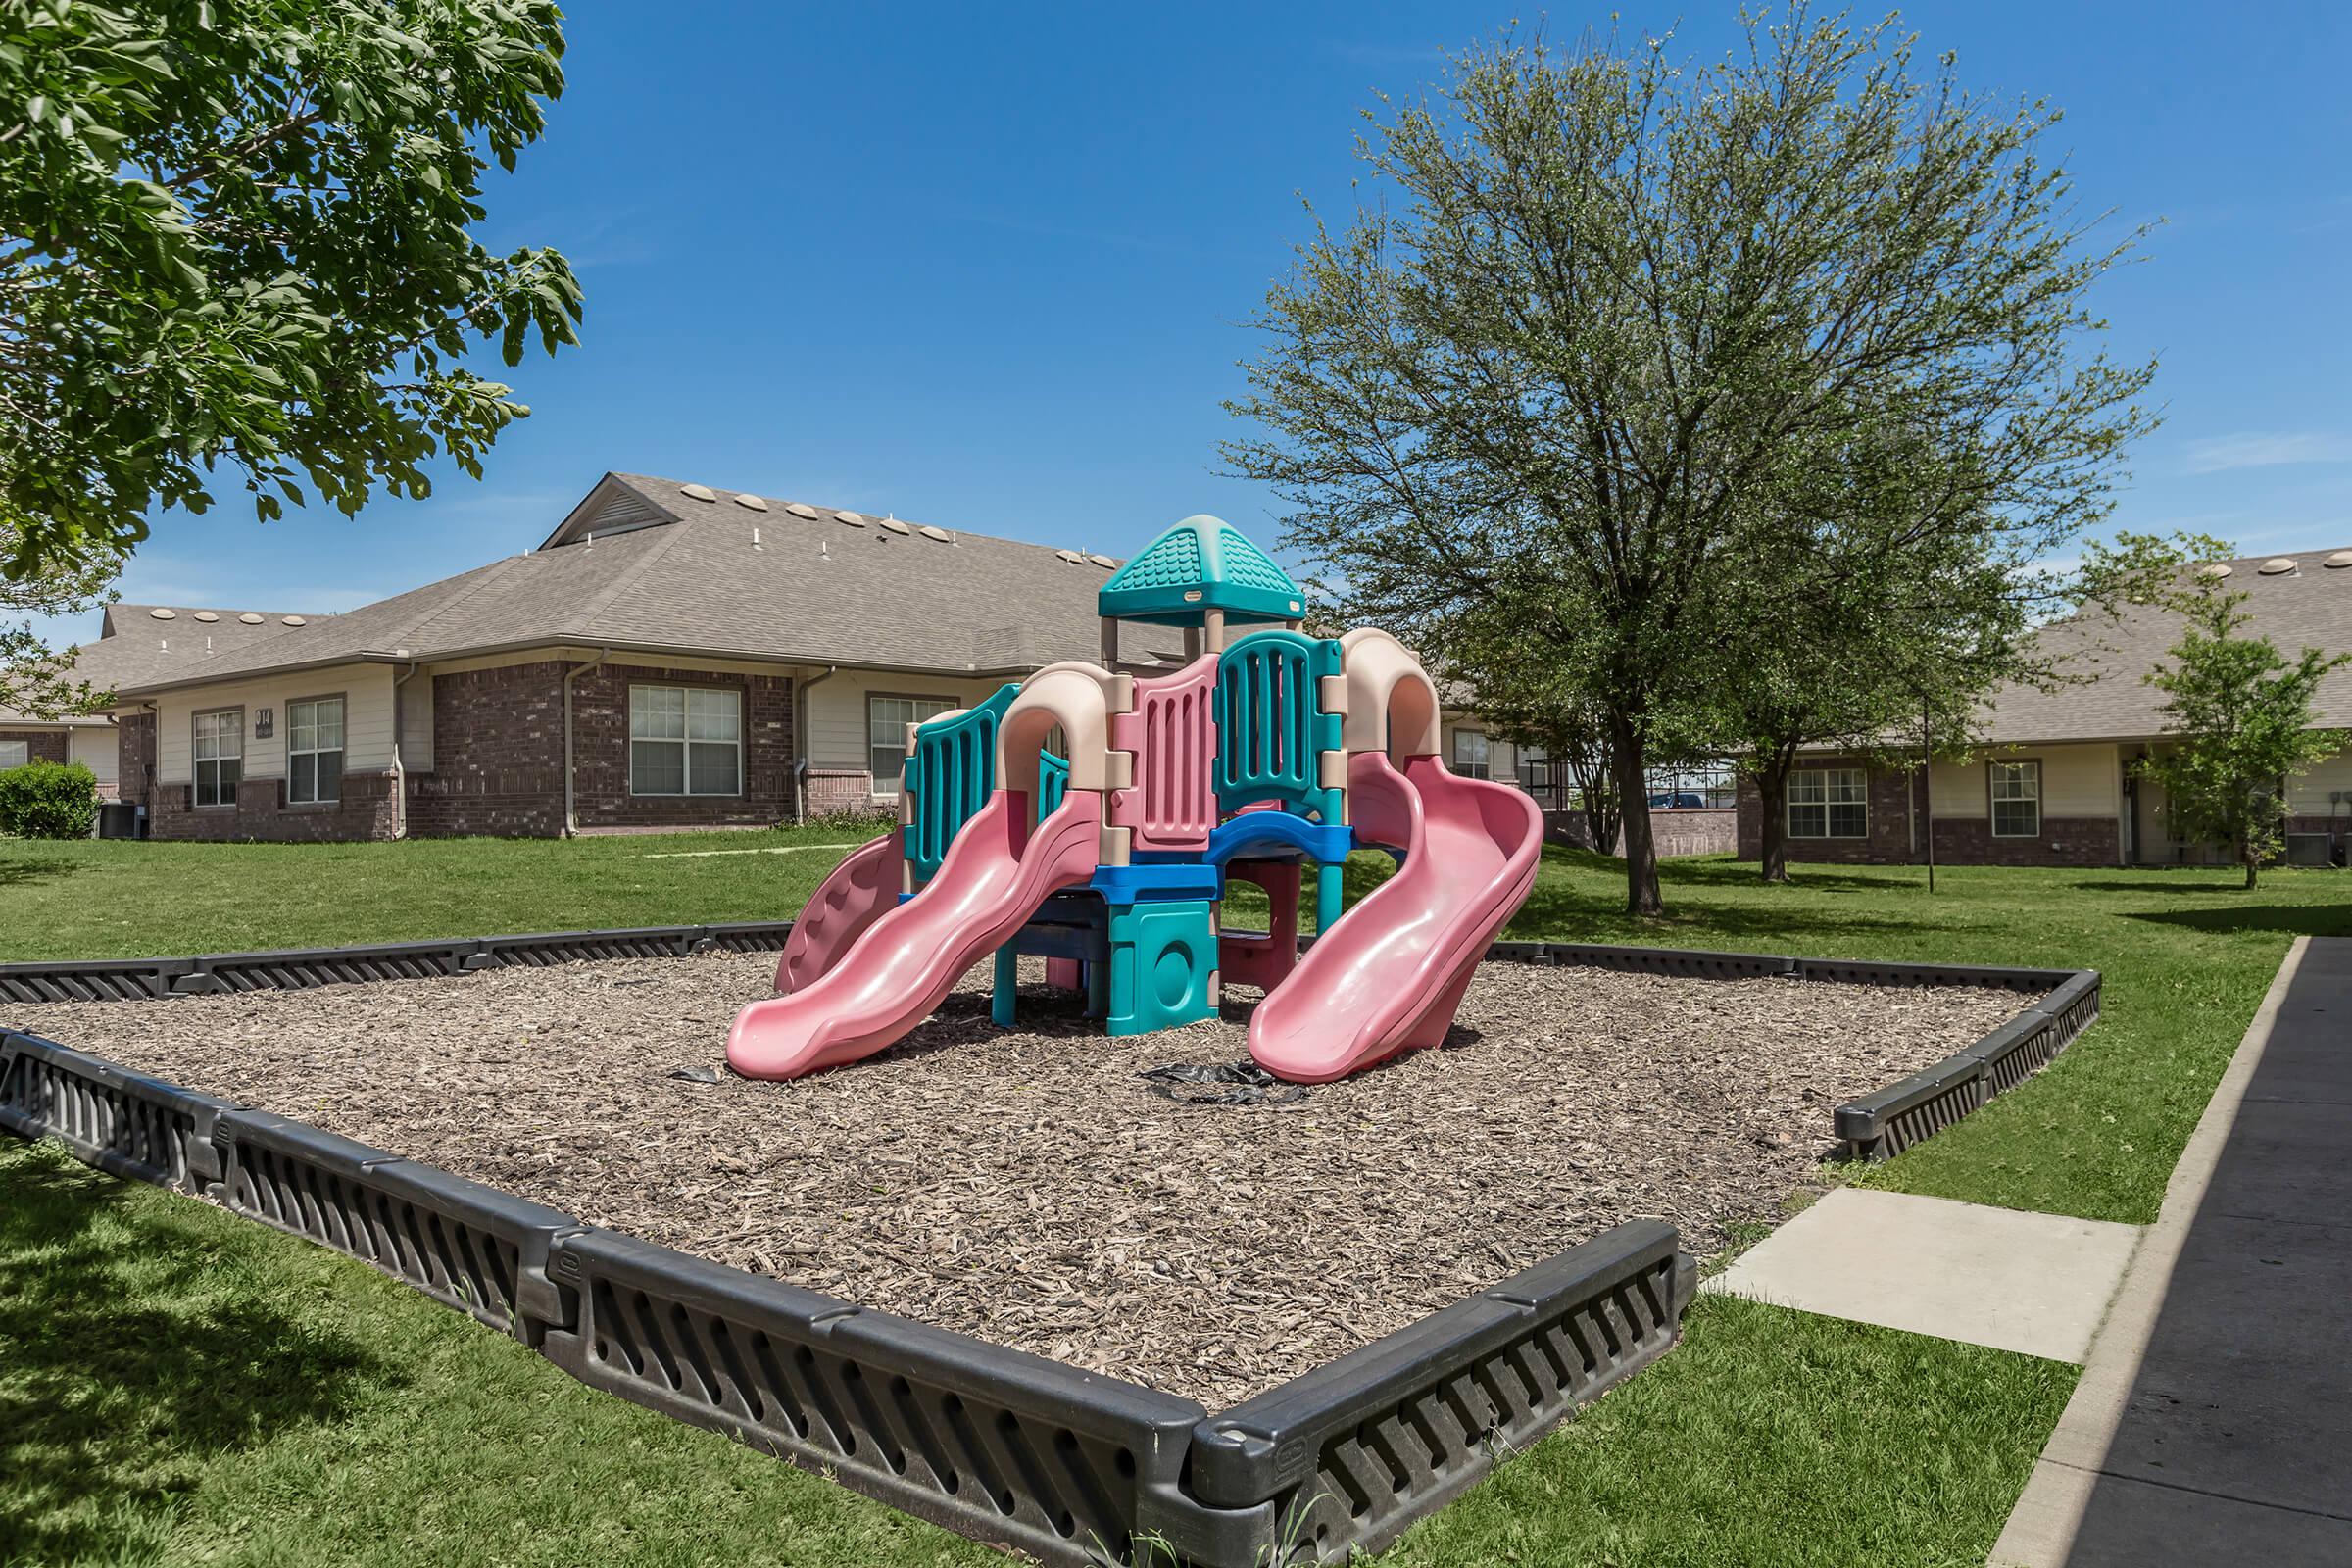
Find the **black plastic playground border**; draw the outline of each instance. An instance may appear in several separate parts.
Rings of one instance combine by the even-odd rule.
[[[582,1382],[742,1442],[956,1532],[1056,1564],[1136,1563],[1249,1568],[1338,1562],[1382,1545],[1472,1484],[1496,1461],[1669,1349],[1695,1286],[1695,1268],[1665,1222],[1627,1223],[1258,1396],[1213,1416],[1198,1402],[972,1339],[581,1223],[560,1212],[280,1115],[241,1108],[35,1036],[0,1033],[0,1125],[26,1138],[51,1137],[96,1167],[217,1201],[229,1210],[358,1258],[525,1345]]]
[[[2102,975],[2092,970],[1802,958],[1790,956],[1641,947],[1497,941],[1489,956],[1542,965],[1571,965],[1711,979],[1777,978],[1894,987],[1972,986],[2034,995],[2035,1001],[1969,1046],[1921,1071],[1836,1109],[1833,1126],[1847,1157],[1883,1161],[1960,1120],[2055,1059],[2100,1013]]]

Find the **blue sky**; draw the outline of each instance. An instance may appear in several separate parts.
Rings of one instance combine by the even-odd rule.
[[[494,187],[490,244],[553,243],[573,259],[589,295],[582,346],[512,373],[536,415],[502,439],[479,485],[451,471],[427,502],[380,500],[354,521],[318,509],[264,527],[226,504],[208,516],[163,515],[122,584],[128,600],[338,611],[533,546],[606,468],[641,471],[1117,554],[1183,514],[1213,511],[1271,543],[1272,499],[1214,470],[1250,312],[1307,225],[1298,199],[1347,208],[1358,110],[1437,78],[1440,51],[1488,35],[1513,13],[1479,5],[1095,8],[582,3],[570,12],[569,88],[517,174]],[[2253,552],[2352,544],[2352,97],[2341,89],[2352,13],[2337,5],[2194,8],[2040,2],[1926,4],[1906,13],[1928,50],[1954,49],[1972,88],[2053,100],[2086,206],[2167,224],[2100,295],[2121,354],[2160,353],[2167,426],[2135,452],[2123,524],[2218,532]],[[1678,27],[1679,47],[1710,57],[1732,37],[1732,0],[1620,8],[1627,32]],[[1608,24],[1597,5],[1547,13],[1555,36]]]

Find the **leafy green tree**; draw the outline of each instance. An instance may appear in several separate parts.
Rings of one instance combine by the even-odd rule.
[[[463,362],[489,335],[513,366],[532,336],[549,352],[573,341],[582,296],[564,258],[545,248],[493,256],[474,238],[488,159],[511,171],[562,88],[560,12],[550,0],[158,0],[143,4],[0,0],[0,520],[12,578],[59,561],[114,557],[146,536],[145,514],[160,505],[206,511],[219,475],[234,475],[265,521],[313,489],[348,515],[374,492],[425,495],[425,463],[442,455],[478,477],[483,452],[526,407]]]
[[[122,562],[112,549],[94,548],[75,557],[56,560],[17,577],[0,575],[0,709],[45,720],[87,710],[111,695],[76,676],[73,650],[51,650],[39,634],[31,618],[75,615],[96,609],[113,597],[113,583]],[[0,554],[5,554],[7,529],[0,527]]]
[[[1621,820],[1605,718],[1579,688],[1559,678],[1540,643],[1531,646],[1508,626],[1493,625],[1487,642],[1466,634],[1455,637],[1457,663],[1447,672],[1473,695],[1469,698],[1488,729],[1520,747],[1540,747],[1557,776],[1566,775],[1595,851],[1612,854]]]
[[[2315,729],[2313,697],[2324,676],[2352,659],[2308,647],[2290,662],[2268,637],[2243,635],[2245,592],[2226,589],[2223,579],[2192,572],[2173,601],[2189,622],[2170,661],[2144,677],[2168,696],[2163,710],[2180,740],[2170,751],[2141,762],[2142,774],[2160,784],[2178,836],[2229,843],[2242,866],[2247,890],[2257,886],[2259,866],[2281,849],[2288,778],[2345,746],[2345,732]]]
[[[1449,668],[1483,617],[1501,617],[1544,644],[1545,662],[1604,713],[1625,827],[1630,909],[1662,907],[1646,802],[1646,762],[1701,690],[1714,648],[1763,640],[1791,598],[1746,564],[1787,558],[1786,535],[1862,452],[1879,466],[1933,460],[1946,491],[1915,522],[1998,560],[2040,560],[2104,512],[2124,443],[2152,421],[2135,401],[2154,371],[2092,353],[2088,290],[2138,237],[2092,244],[2064,171],[2041,152],[2055,111],[1995,107],[1961,90],[1947,58],[1923,79],[1892,22],[1855,30],[1797,7],[1776,22],[1750,18],[1744,45],[1721,63],[1685,69],[1659,40],[1588,42],[1568,52],[1509,39],[1459,57],[1441,97],[1379,115],[1358,152],[1382,197],[1342,229],[1320,223],[1253,323],[1263,342],[1235,410],[1256,428],[1225,444],[1228,463],[1290,501],[1285,540],[1342,584],[1349,611],[1391,624]]]

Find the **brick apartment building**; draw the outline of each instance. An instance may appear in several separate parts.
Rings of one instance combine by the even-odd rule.
[[[121,796],[144,807],[155,838],[318,840],[764,825],[836,809],[888,808],[895,798],[905,723],[982,700],[1002,684],[1058,660],[1102,658],[1096,595],[1112,559],[657,478],[608,473],[536,549],[345,613],[319,616],[114,606],[105,637],[82,653],[101,685],[111,680]],[[1151,628],[1127,627],[1119,663],[1142,672],[1180,662],[1181,645],[1151,646]]]
[[[2183,841],[2170,822],[2160,788],[2134,771],[2137,760],[2169,749],[2160,692],[2144,680],[2180,640],[2184,626],[2175,612],[2134,608],[2116,619],[2098,612],[2045,628],[2069,679],[2049,687],[2008,686],[1991,696],[1980,720],[1978,752],[1968,760],[1890,770],[1828,749],[1802,758],[1789,792],[1788,852],[1791,859],[1879,863],[1920,862],[1931,841],[1940,863],[2027,865],[2156,865],[2213,862],[2228,857],[2224,847]],[[2333,653],[2352,650],[2352,549],[2230,562],[2224,583],[2245,593],[2250,633],[2270,637],[2289,659],[2311,646]],[[2352,828],[2352,745],[2287,781],[2289,862],[2342,864]],[[2316,694],[2319,724],[2352,732],[2352,665],[2333,670]],[[1740,854],[1752,859],[1762,853],[1762,806],[1752,782],[1744,782],[1737,806]]]

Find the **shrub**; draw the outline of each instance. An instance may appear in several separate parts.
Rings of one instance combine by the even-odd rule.
[[[85,838],[91,834],[100,808],[96,780],[90,768],[82,762],[60,763],[43,760],[0,772],[0,834],[46,839]]]

